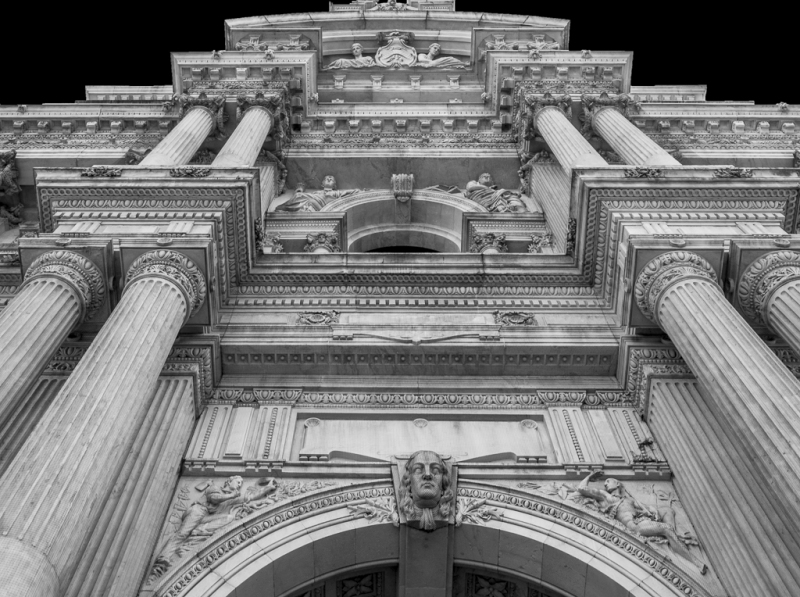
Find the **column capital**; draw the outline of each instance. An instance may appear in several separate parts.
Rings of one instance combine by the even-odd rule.
[[[225,99],[225,95],[208,96],[205,92],[201,92],[198,96],[192,96],[186,93],[174,96],[169,100],[163,103],[163,108],[167,111],[178,105],[179,111],[179,120],[182,120],[191,109],[198,108],[208,111],[215,119],[216,128],[219,135],[224,136],[224,127],[226,116],[224,111]]]
[[[676,251],[662,254],[647,263],[637,278],[634,290],[634,294],[639,308],[644,315],[653,322],[658,324],[657,308],[659,300],[663,292],[674,283],[689,278],[703,278],[717,283],[717,275],[713,268],[705,259],[694,253],[682,251]]]
[[[23,286],[29,283],[33,280],[45,277],[56,277],[67,282],[76,292],[81,300],[81,321],[93,317],[104,303],[106,294],[106,286],[102,272],[91,260],[75,252],[64,250],[57,250],[42,254],[31,264],[26,273]]]
[[[751,319],[760,324],[768,324],[767,306],[774,291],[779,287],[788,282],[800,280],[800,253],[793,251],[785,250],[770,252],[751,263],[743,273],[740,279],[738,287],[738,295],[739,303],[744,313]]]
[[[549,91],[542,95],[530,93],[524,94],[524,99],[527,105],[530,107],[534,126],[536,117],[540,112],[546,108],[555,108],[564,113],[570,119],[571,113],[572,100],[569,94],[558,95],[554,96]]]
[[[266,110],[274,119],[285,98],[285,91],[266,94],[260,91],[253,97],[242,94],[237,95],[237,121],[241,120],[245,112],[252,108],[258,108]]]
[[[127,273],[125,288],[126,290],[135,282],[143,278],[152,277],[165,278],[177,285],[182,292],[186,302],[186,316],[187,320],[198,311],[205,301],[206,289],[206,284],[204,276],[195,263],[182,253],[169,250],[155,250],[140,255],[131,265]]]
[[[586,137],[592,136],[593,124],[593,120],[596,114],[605,109],[613,109],[619,112],[628,119],[632,112],[638,111],[639,107],[639,103],[634,100],[627,94],[621,94],[610,96],[606,91],[598,95],[586,94],[581,95],[581,102],[583,109],[583,124],[581,132]]]

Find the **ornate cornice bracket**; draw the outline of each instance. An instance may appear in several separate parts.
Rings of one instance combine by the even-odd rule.
[[[713,268],[705,259],[694,253],[681,251],[677,251],[662,254],[647,263],[638,277],[634,289],[634,295],[640,311],[650,320],[658,324],[657,310],[660,298],[664,291],[674,283],[692,277],[698,277],[717,282],[717,275]]]
[[[187,320],[197,312],[205,301],[206,289],[205,277],[194,262],[185,255],[176,251],[164,250],[158,250],[145,253],[137,258],[132,264],[128,271],[126,279],[126,289],[138,280],[147,277],[157,277],[166,278],[178,286],[185,298],[187,307]]]
[[[737,292],[740,306],[745,314],[754,321],[760,324],[768,324],[768,306],[772,295],[778,288],[791,281],[800,280],[800,253],[793,251],[775,251],[762,256],[747,267],[740,279]]]
[[[31,264],[26,273],[23,286],[34,280],[46,277],[56,277],[68,283],[77,293],[81,301],[81,321],[92,318],[104,303],[107,289],[102,272],[91,260],[75,252],[63,250],[58,250],[42,254]]]

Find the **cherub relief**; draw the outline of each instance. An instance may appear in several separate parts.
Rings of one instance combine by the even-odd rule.
[[[437,453],[425,449],[412,454],[406,464],[400,484],[399,497],[399,507],[405,514],[408,521],[417,521],[422,530],[430,532],[437,528],[436,521],[448,521],[451,509],[454,505],[454,493],[451,487],[450,471],[444,461]]]
[[[692,555],[685,545],[697,543],[689,534],[680,537],[676,531],[674,510],[670,507],[655,508],[642,504],[627,491],[622,483],[616,479],[610,478],[606,479],[603,490],[589,487],[589,481],[602,475],[602,471],[593,471],[577,486],[577,492],[581,495],[596,501],[600,511],[624,525],[628,530],[648,538],[663,538],[674,552],[696,565],[702,574],[706,574],[707,566]]]

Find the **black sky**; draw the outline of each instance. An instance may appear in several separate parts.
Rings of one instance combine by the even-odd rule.
[[[151,85],[171,83],[169,53],[173,51],[207,51],[224,47],[224,19],[262,14],[271,7],[274,14],[299,10],[327,11],[328,3],[318,0],[259,3],[214,2],[102,3],[93,8],[89,3],[66,3],[56,6],[33,2],[7,2],[3,10],[4,31],[0,35],[0,104],[70,102],[84,98],[84,85]],[[787,13],[781,18],[772,4],[766,14],[776,14],[773,21],[754,11],[736,11],[731,5],[678,2],[652,4],[641,2],[593,2],[579,8],[578,3],[482,2],[457,0],[458,9],[548,16],[571,20],[570,50],[634,50],[633,84],[708,84],[708,101],[751,100],[767,105],[783,101],[800,105],[796,20]]]

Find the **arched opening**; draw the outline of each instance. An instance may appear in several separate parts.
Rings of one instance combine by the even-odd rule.
[[[628,597],[632,595],[656,597],[700,597],[705,595],[693,573],[670,562],[635,538],[600,519],[548,500],[511,490],[483,484],[459,488],[459,501],[478,499],[496,509],[496,515],[479,522],[464,520],[457,526],[448,526],[429,533],[394,524],[390,514],[395,508],[392,486],[384,482],[364,482],[307,494],[303,499],[283,504],[239,522],[233,529],[219,533],[196,555],[170,572],[152,592],[153,597],[222,597],[252,595],[262,597],[345,597],[345,591],[326,592],[349,578],[349,587],[358,585],[361,578],[373,575],[373,580],[364,582],[364,593],[354,597],[392,597],[401,586],[406,595],[421,594],[409,585],[435,588],[427,594],[446,594],[445,585],[461,590],[455,597],[504,597],[495,594],[505,581],[527,591],[515,595],[546,597]],[[370,595],[365,589],[379,585],[374,576],[383,571],[382,582],[395,582],[392,588]],[[469,593],[477,584],[488,585],[487,591]]]

